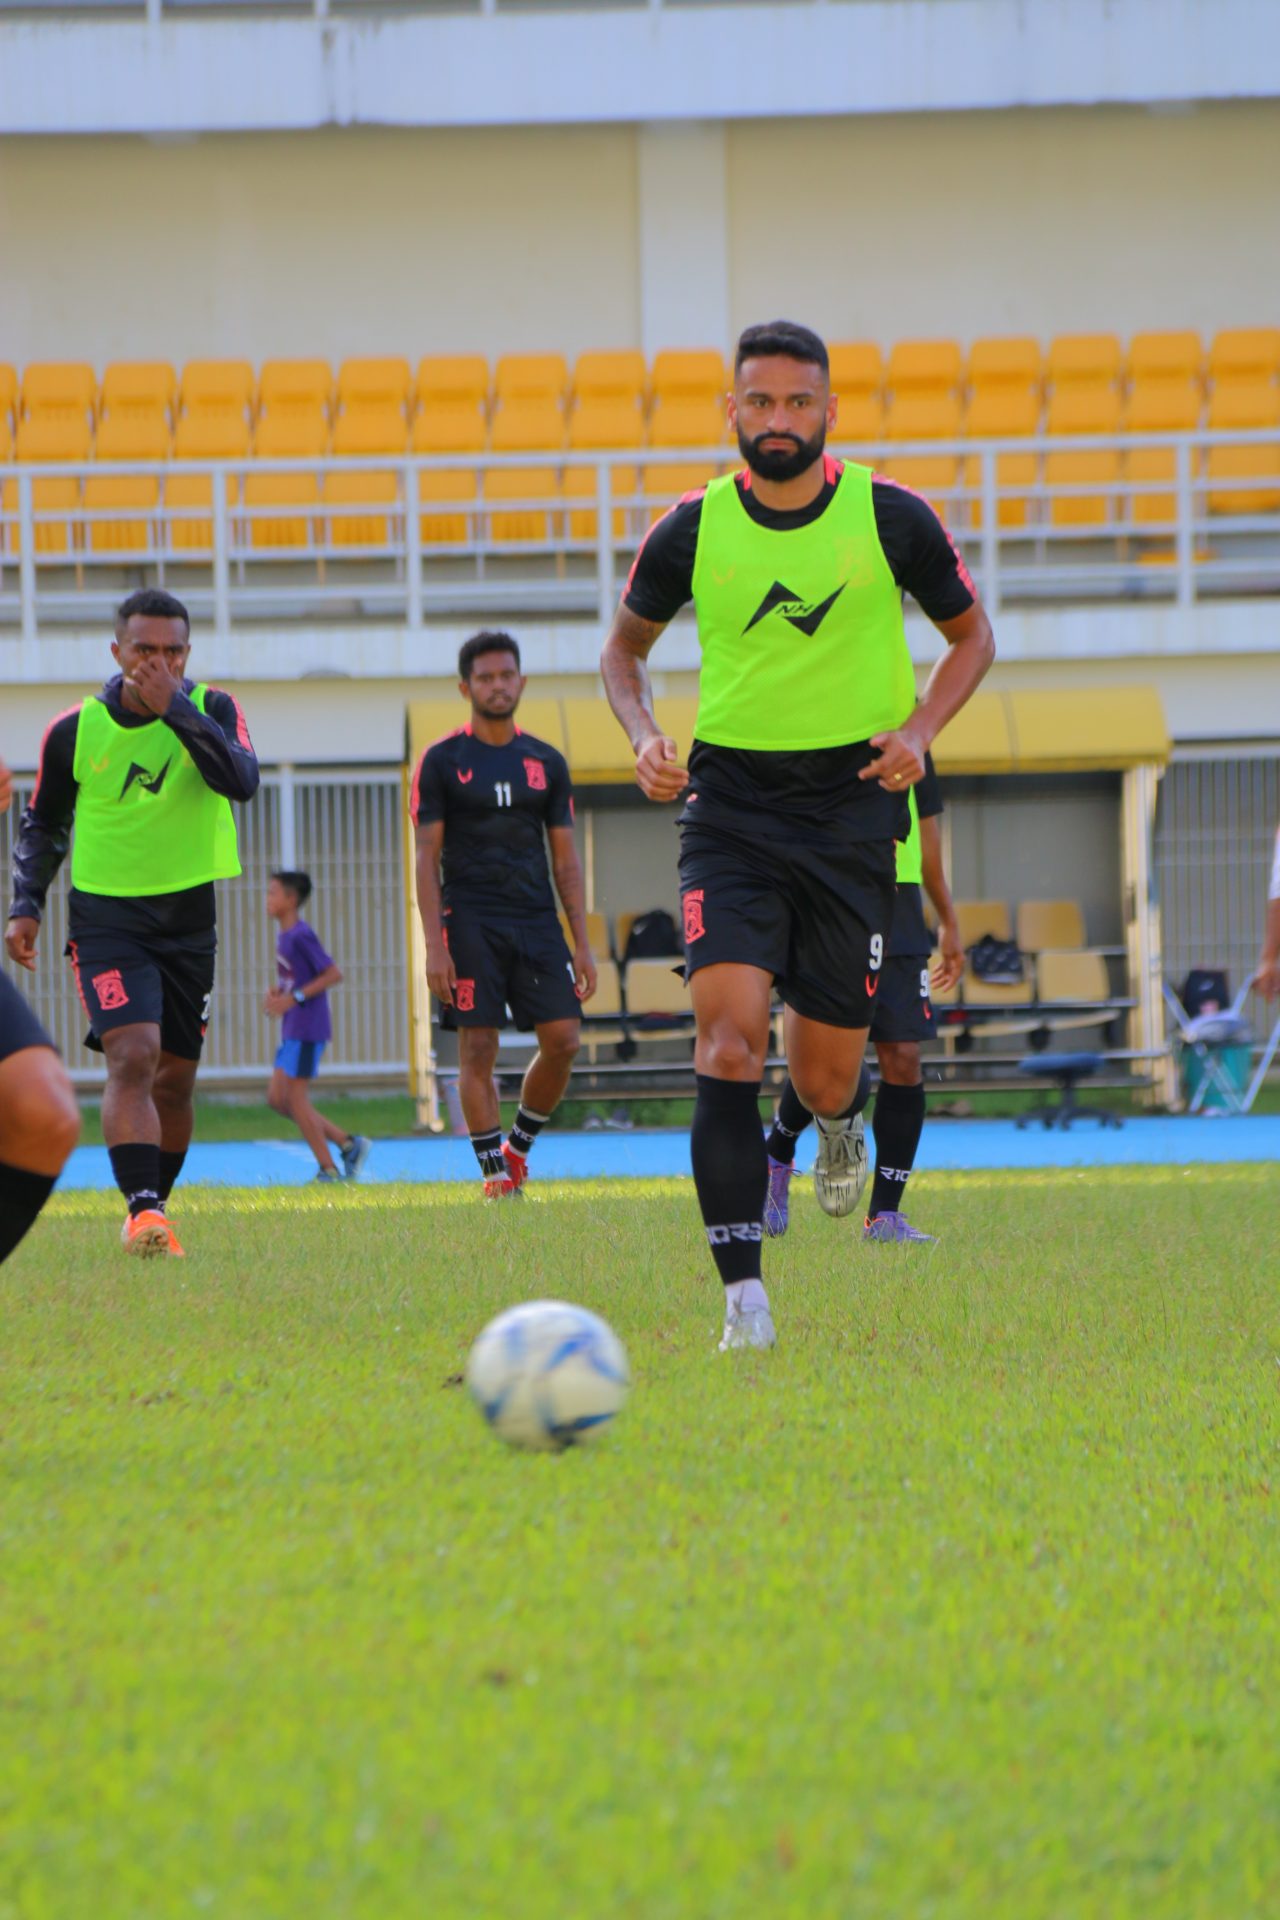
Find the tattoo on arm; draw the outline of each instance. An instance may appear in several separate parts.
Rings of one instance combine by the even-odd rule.
[[[663,629],[663,624],[645,620],[621,605],[602,652],[601,671],[610,706],[637,752],[645,740],[661,732],[654,712],[652,689],[646,658]]]

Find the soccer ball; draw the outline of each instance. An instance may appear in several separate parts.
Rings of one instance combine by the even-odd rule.
[[[611,1423],[624,1402],[631,1381],[625,1352],[611,1328],[596,1315],[568,1303],[546,1300],[525,1303],[501,1314],[486,1326],[470,1351],[465,1376],[470,1394],[495,1433],[510,1445],[539,1450],[558,1450],[594,1438]]]

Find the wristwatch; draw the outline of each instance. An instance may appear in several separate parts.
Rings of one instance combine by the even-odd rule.
[[[306,1004],[307,997],[303,989],[299,987],[293,990],[292,997],[295,1003],[300,1006]]]

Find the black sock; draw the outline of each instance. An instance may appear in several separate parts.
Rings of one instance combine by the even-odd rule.
[[[522,1102],[519,1107],[509,1135],[509,1143],[521,1156],[527,1156],[532,1145],[551,1116],[538,1114],[527,1108]]]
[[[812,1114],[800,1101],[789,1075],[784,1084],[772,1128],[766,1142],[767,1155],[776,1162],[789,1163],[794,1161],[798,1139],[811,1122]]]
[[[501,1150],[502,1136],[500,1127],[490,1131],[470,1135],[471,1143],[478,1159],[483,1176],[487,1179],[503,1177],[506,1169]]]
[[[874,1219],[879,1213],[900,1211],[903,1193],[912,1169],[925,1118],[926,1098],[923,1082],[909,1087],[882,1082],[878,1092],[872,1122],[876,1151],[876,1167],[868,1217]]]
[[[127,1201],[130,1216],[158,1208],[160,1197],[160,1148],[152,1143],[127,1143],[108,1148],[114,1179]]]
[[[186,1157],[186,1148],[178,1153],[160,1148],[159,1153],[159,1203],[161,1207],[165,1205],[179,1176]]]
[[[767,1154],[759,1118],[760,1082],[732,1082],[697,1074],[697,1093],[691,1133],[691,1153],[697,1196],[717,1269],[724,1284],[761,1277],[762,1218],[768,1179]]]
[[[34,1222],[54,1187],[57,1176],[48,1176],[0,1163],[0,1264],[15,1249]]]

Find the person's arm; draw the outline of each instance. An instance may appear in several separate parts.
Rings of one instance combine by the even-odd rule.
[[[232,694],[211,687],[206,694],[206,709],[203,714],[183,691],[175,691],[162,718],[185,747],[206,785],[216,793],[234,802],[247,802],[257,793],[260,781],[259,765],[242,710]]]
[[[42,743],[38,775],[32,798],[21,817],[12,853],[12,894],[4,945],[12,961],[30,971],[36,970],[38,932],[49,888],[68,851],[78,789],[74,774],[75,745],[78,722],[78,708],[54,720]]]
[[[878,757],[859,773],[862,780],[875,779],[888,791],[900,791],[924,777],[924,756],[945,724],[966,704],[990,668],[996,652],[992,627],[980,602],[975,601],[968,611],[953,619],[935,623],[947,642],[947,649],[934,665],[924,692],[910,718],[901,728],[873,736],[870,744],[879,749]]]
[[[597,989],[597,971],[587,935],[583,878],[572,826],[554,826],[547,829],[555,887],[571,927],[574,945],[575,990],[580,1001],[588,1001]]]
[[[1265,998],[1270,999],[1280,995],[1280,832],[1277,832],[1274,863],[1271,876],[1263,942],[1258,968],[1251,983]]]
[[[675,800],[689,783],[688,769],[680,764],[677,743],[663,732],[655,715],[647,657],[666,624],[644,619],[632,612],[625,603],[620,606],[601,654],[601,673],[611,709],[627,734],[636,757],[635,776],[646,797],[659,803]]]
[[[964,957],[954,905],[945,874],[939,816],[931,815],[920,819],[920,826],[923,885],[938,917],[939,963],[932,974],[932,985],[940,991],[947,991],[958,982],[964,970]]]
[[[416,876],[418,904],[425,937],[427,979],[430,990],[443,1006],[452,1006],[456,972],[445,940],[440,879],[440,861],[443,848],[445,827],[443,819],[416,826]]]
[[[344,975],[335,963],[330,962],[326,968],[292,990],[280,987],[270,990],[263,1001],[264,1010],[269,1016],[280,1017],[289,1012],[294,1006],[317,997],[321,994],[342,984]]]

